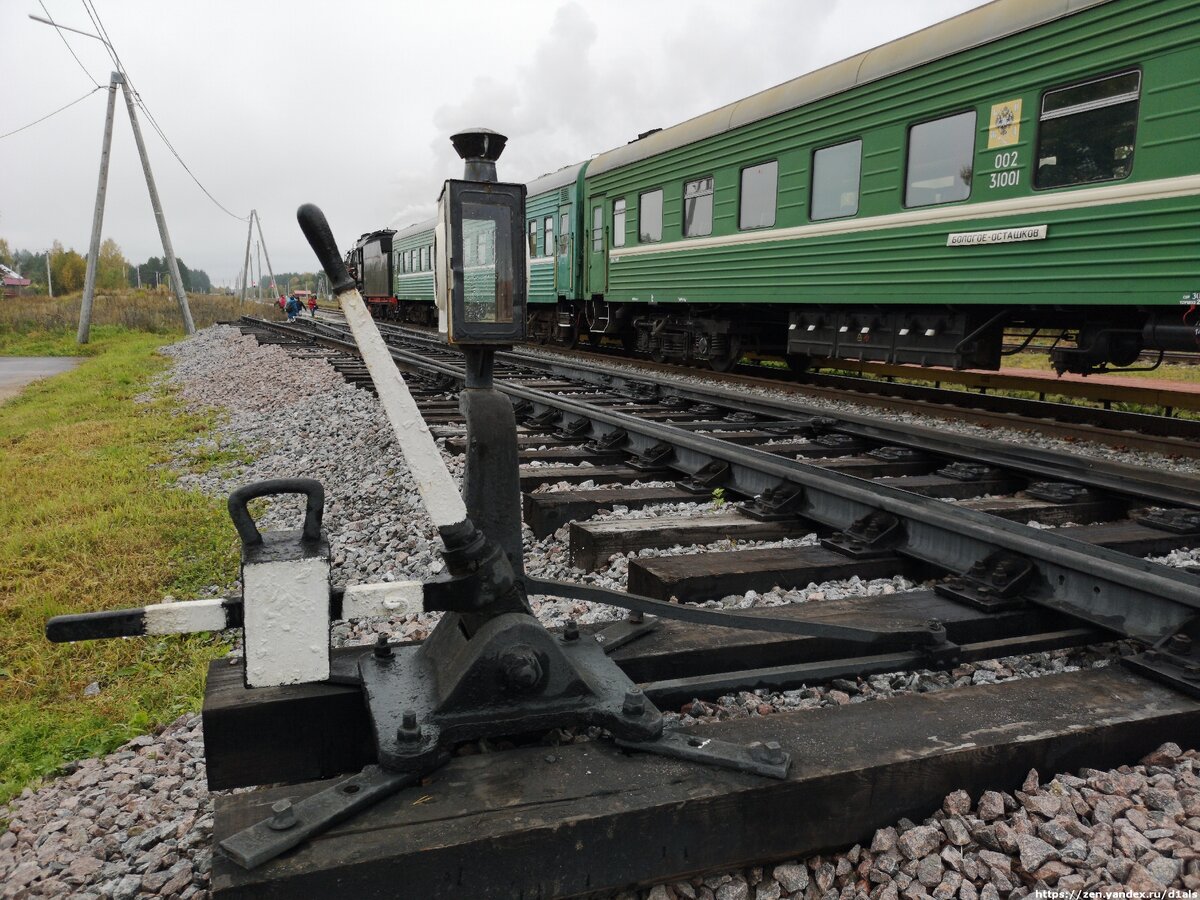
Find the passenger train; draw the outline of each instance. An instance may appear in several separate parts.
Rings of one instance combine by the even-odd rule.
[[[528,183],[527,213],[529,338],[568,344],[609,339],[652,357],[726,369],[748,355],[785,358],[799,370],[816,358],[998,369],[1006,333],[1046,337],[1057,371],[1087,372],[1132,365],[1144,350],[1200,351],[1200,8],[1196,0],[996,0],[970,12],[546,175]],[[347,256],[376,315],[410,322],[433,323],[433,225],[364,233]]]

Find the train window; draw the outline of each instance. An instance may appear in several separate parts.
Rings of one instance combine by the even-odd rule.
[[[1043,97],[1039,128],[1035,187],[1048,188],[1125,178],[1130,174],[1134,153],[1141,72],[1131,71],[1047,92]]]
[[[537,224],[536,220],[530,220],[528,224],[528,249],[530,258],[536,257],[537,253],[536,247],[537,243]]]
[[[776,218],[776,202],[778,175],[778,164],[776,160],[744,168],[741,173],[741,191],[739,215],[739,229],[750,229],[774,226]]]
[[[430,268],[430,254],[431,248],[427,245],[422,248],[422,261],[421,266],[423,271],[428,271]]]
[[[639,241],[644,243],[662,241],[663,190],[659,189],[640,195],[639,200],[638,218],[639,232]]]
[[[838,145],[817,150],[813,157],[813,167],[810,218],[815,221],[856,215],[859,205],[862,140],[855,140]]]
[[[401,253],[397,253],[397,265],[401,274],[405,273],[406,270],[405,265],[405,254]]]
[[[543,226],[544,230],[544,245],[543,250],[545,256],[552,256],[554,251],[553,230],[553,217],[549,216],[544,218]]]
[[[623,198],[613,201],[613,220],[612,243],[613,247],[620,247],[625,245],[626,237],[626,200]]]
[[[568,251],[569,214],[562,214],[560,218],[559,247],[559,255],[566,255]]]
[[[593,225],[592,248],[593,252],[601,252],[603,248],[602,240],[603,236],[603,215],[602,206],[598,205],[593,208]]]
[[[703,236],[712,234],[713,206],[713,178],[710,176],[685,183],[683,197],[684,209],[683,236]]]
[[[964,200],[970,196],[975,140],[976,111],[972,110],[913,126],[909,130],[909,148],[906,180],[905,207],[918,207]]]

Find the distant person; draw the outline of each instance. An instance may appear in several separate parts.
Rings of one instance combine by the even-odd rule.
[[[307,304],[311,317],[315,320],[315,313],[318,307],[317,300],[315,295],[310,295],[308,299]]]
[[[282,312],[286,312],[286,299],[284,295],[280,295],[278,299],[278,306]]]
[[[295,322],[301,310],[301,304],[297,297],[293,295],[288,298],[286,306],[287,317],[289,322]]]

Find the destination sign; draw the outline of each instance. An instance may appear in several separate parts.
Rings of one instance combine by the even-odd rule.
[[[1048,225],[1033,226],[985,231],[954,233],[948,234],[946,246],[974,246],[1038,240],[1043,240],[1047,237]]]

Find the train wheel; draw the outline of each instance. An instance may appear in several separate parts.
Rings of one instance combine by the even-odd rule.
[[[794,376],[798,377],[807,372],[811,364],[811,357],[806,354],[788,354],[786,357],[789,368]]]
[[[527,314],[526,333],[526,342],[544,346],[549,340],[548,334],[541,327],[541,319],[538,314],[531,312]]]
[[[584,320],[582,311],[577,311],[572,317],[572,323],[569,331],[563,336],[562,343],[567,349],[575,349],[579,347],[582,340],[589,336]]]
[[[709,357],[708,360],[709,367],[714,371],[723,373],[731,370],[737,365],[740,360],[742,355],[740,341],[737,337],[731,337],[728,350],[726,353],[718,357]]]

